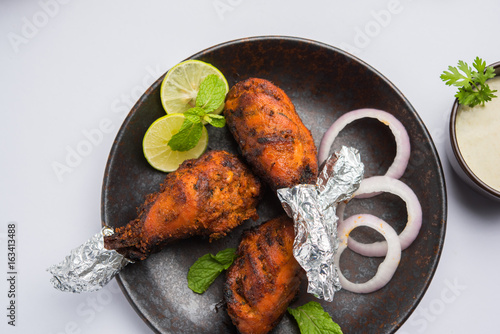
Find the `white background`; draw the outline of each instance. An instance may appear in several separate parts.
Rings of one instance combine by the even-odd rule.
[[[46,268],[59,261],[73,248],[87,240],[100,227],[100,201],[103,172],[114,137],[131,106],[150,84],[176,63],[197,52],[213,45],[237,38],[262,35],[287,35],[312,39],[345,49],[373,66],[395,84],[410,101],[426,124],[440,154],[446,178],[448,197],[448,222],[445,245],[439,266],[429,289],[416,311],[397,333],[491,333],[498,330],[500,231],[500,205],[477,195],[461,182],[450,168],[444,151],[446,118],[453,102],[454,89],[444,85],[439,78],[441,72],[461,59],[470,63],[478,55],[490,63],[500,60],[500,3],[496,0],[485,1],[427,0],[290,1],[210,0],[201,1],[61,0],[0,0],[0,134],[1,150],[0,271],[6,273],[6,227],[9,222],[17,223],[18,253],[17,318],[16,327],[7,326],[7,283],[3,273],[0,277],[0,333],[150,333],[149,329],[132,309],[114,281],[99,293],[75,295],[56,291],[51,286]],[[53,167],[55,163],[65,164],[69,150],[76,150],[86,138],[84,133],[99,127],[102,121],[112,124],[101,141],[92,146],[91,152],[73,165],[71,171],[58,176]]]

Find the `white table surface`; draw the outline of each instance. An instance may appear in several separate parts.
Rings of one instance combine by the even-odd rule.
[[[345,49],[374,67],[395,84],[413,105],[426,125],[440,154],[446,179],[448,199],[448,219],[445,245],[437,271],[427,292],[416,310],[397,333],[492,333],[498,331],[498,288],[500,244],[500,205],[477,195],[459,180],[450,167],[444,152],[446,120],[453,101],[454,89],[444,85],[439,76],[442,71],[460,59],[470,62],[478,55],[490,63],[500,60],[500,46],[495,39],[500,31],[500,4],[497,0],[469,1],[415,1],[407,0],[309,1],[219,0],[197,1],[139,1],[123,0],[103,1],[55,0],[25,1],[1,0],[0,5],[0,100],[2,120],[0,124],[1,153],[0,242],[0,333],[149,333],[150,329],[134,311],[113,281],[99,293],[78,295],[59,292],[52,288],[46,268],[60,261],[69,251],[97,232],[100,222],[100,206],[103,172],[113,140],[130,107],[151,83],[178,62],[199,51],[216,44],[238,38],[262,35],[284,35],[308,38]],[[16,327],[7,326],[7,225],[10,221],[17,223],[17,310]],[[64,163],[69,150],[75,150],[85,138],[85,133],[100,126],[101,122],[108,122],[109,128],[81,161],[75,161],[70,171],[58,176],[53,167],[55,162]]]

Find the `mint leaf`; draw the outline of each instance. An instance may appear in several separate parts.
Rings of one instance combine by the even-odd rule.
[[[216,254],[215,258],[224,268],[226,270],[230,267],[236,257],[236,249],[232,248],[228,248],[226,249],[221,251]]]
[[[202,132],[204,126],[201,122],[195,123],[186,118],[183,123],[178,133],[177,133],[169,140],[168,144],[172,150],[177,151],[187,151],[195,147],[201,138]]]
[[[301,333],[314,334],[342,334],[340,326],[332,320],[329,314],[325,312],[320,304],[316,302],[310,302],[302,306],[297,307],[296,309],[288,308],[288,312],[294,317],[298,324]]]
[[[187,115],[191,115],[195,116],[202,117],[207,113],[206,110],[201,107],[194,107],[189,109],[183,114]]]
[[[220,115],[210,114],[206,114],[203,118],[206,122],[215,127],[219,127],[220,128],[225,126],[226,122],[224,117]]]
[[[208,288],[212,284],[222,271],[227,270],[233,262],[236,257],[236,249],[232,248],[228,248],[217,253],[215,256],[211,254],[206,254],[199,258],[190,268],[187,276],[188,282],[188,287],[193,291],[200,294],[204,293]]]
[[[226,89],[225,84],[217,75],[211,74],[206,77],[201,83],[199,89],[196,99],[196,107],[200,107],[204,109],[206,113],[212,112],[221,106],[224,101],[226,93]]]
[[[186,111],[184,114],[187,119],[193,123],[200,123],[202,118],[206,113],[204,109],[199,107],[195,107]]]
[[[212,254],[206,254],[197,260],[190,269],[188,273],[188,287],[196,293],[201,294],[205,292],[208,288],[224,269],[222,265],[217,261],[214,258]]]

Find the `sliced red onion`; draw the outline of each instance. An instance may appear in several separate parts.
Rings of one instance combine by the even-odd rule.
[[[406,203],[407,209],[407,222],[403,231],[399,234],[399,238],[402,250],[406,249],[416,238],[419,232],[422,222],[422,209],[417,197],[411,188],[401,181],[387,176],[375,176],[363,180],[358,189],[352,197],[358,197],[362,194],[369,194],[381,192],[387,192],[398,196]],[[350,249],[364,256],[381,257],[387,255],[387,243],[384,241],[368,244],[362,243],[350,238],[348,244]],[[339,224],[342,224],[345,204],[338,205],[337,212],[339,219]],[[354,215],[355,217],[360,215]]]
[[[381,219],[369,214],[351,216],[338,226],[339,247],[334,260],[337,267],[341,286],[346,290],[356,293],[371,293],[385,286],[392,278],[399,264],[401,256],[401,247],[397,233],[391,226]],[[347,248],[348,242],[351,243],[349,236],[352,230],[360,226],[366,226],[376,230],[383,235],[386,240],[387,247],[385,260],[380,264],[374,277],[363,283],[353,283],[345,278],[340,269],[340,257],[343,251]]]
[[[328,158],[331,146],[341,130],[353,121],[364,118],[375,118],[389,127],[395,137],[396,147],[396,155],[392,164],[387,171],[385,175],[394,178],[398,179],[403,175],[408,163],[411,149],[409,137],[404,125],[392,115],[382,110],[366,108],[350,111],[343,115],[335,121],[325,133],[321,141],[318,157],[318,161],[320,165]]]

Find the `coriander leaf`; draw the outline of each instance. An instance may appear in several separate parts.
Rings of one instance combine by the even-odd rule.
[[[236,256],[236,249],[232,248],[228,248],[217,253],[215,256],[211,254],[206,254],[199,258],[190,268],[187,276],[188,282],[188,287],[193,291],[200,294],[206,291],[211,284],[212,284],[222,271],[226,270],[233,262]]]
[[[443,71],[440,77],[445,83],[447,85],[459,87],[459,88],[455,96],[460,104],[473,107],[479,104],[483,104],[495,97],[494,92],[487,84],[486,81],[494,77],[496,73],[492,67],[486,67],[486,63],[478,57],[476,57],[473,62],[474,70],[464,62],[460,60],[457,67],[448,66],[448,71]]]
[[[460,104],[472,107],[489,101],[493,98],[498,97],[493,94],[496,90],[492,91],[488,85],[485,84],[478,86],[478,89],[473,89],[471,88],[467,89],[463,87],[459,88],[459,90],[455,96],[459,101]]]
[[[490,67],[487,67],[484,73],[484,77],[485,75],[486,79],[490,79],[494,77],[495,77],[496,73],[495,74],[495,69],[493,67],[489,66]]]
[[[320,304],[316,302],[310,302],[302,306],[297,307],[296,309],[288,308],[288,312],[295,318],[299,326],[301,333],[314,334],[342,334],[340,326],[332,320],[329,314],[325,312]]]
[[[192,123],[187,117],[183,123],[178,133],[177,133],[169,140],[168,144],[172,150],[177,151],[187,151],[195,147],[201,138],[202,132],[204,126],[201,122],[197,123]]]
[[[196,106],[204,109],[206,113],[212,112],[221,106],[224,101],[226,93],[226,87],[224,82],[215,74],[211,74],[204,79],[200,85],[198,93],[196,99]]]
[[[479,84],[480,85],[485,85],[486,80],[493,78],[495,75],[495,71],[493,67],[487,67],[486,69],[480,72],[475,73],[474,80],[476,80]]]
[[[472,107],[478,104],[479,102],[477,98],[472,89],[468,90],[467,90],[462,87],[458,91],[455,96],[459,101],[460,104],[470,106]]]
[[[460,60],[458,63],[458,69],[462,71],[465,75],[465,76],[462,75],[461,77],[465,78],[464,79],[463,83],[464,87],[468,87],[472,81],[472,68],[467,64],[464,62]]]
[[[221,128],[225,126],[226,122],[224,117],[220,115],[210,114],[206,114],[203,118],[206,122],[212,125],[212,126]]]
[[[492,93],[496,92],[496,90],[494,90],[492,91],[490,87],[487,85],[483,85],[479,91],[478,90],[478,94],[479,100],[486,102],[491,101],[491,99],[497,97],[497,96]]]
[[[448,67],[449,73],[448,71],[444,71],[440,78],[444,81],[446,85],[452,85],[460,87],[469,84],[469,78],[459,73],[459,70],[454,67],[450,66]]]
[[[481,59],[478,57],[477,57],[474,59],[473,66],[477,71],[479,73],[483,73],[486,67],[486,62]]]

